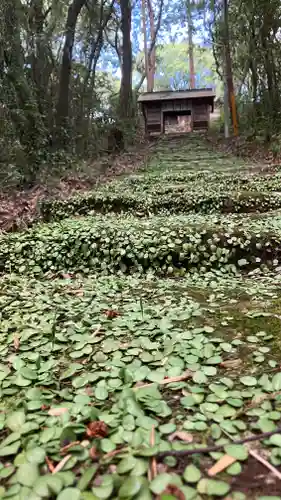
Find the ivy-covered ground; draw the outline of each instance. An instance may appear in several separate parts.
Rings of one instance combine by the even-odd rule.
[[[62,200],[46,200],[41,207],[41,221],[28,230],[1,236],[0,241],[0,318],[0,497],[8,500],[43,499],[73,500],[126,499],[197,500],[221,497],[230,500],[281,498],[281,364],[280,343],[281,321],[281,195],[279,170],[267,174],[237,159],[211,150],[204,138],[195,135],[184,139],[166,139],[158,143],[154,157],[139,173],[113,181],[89,193]]]

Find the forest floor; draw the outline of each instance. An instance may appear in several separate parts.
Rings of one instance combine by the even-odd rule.
[[[128,149],[128,151],[118,154],[105,155],[91,161],[79,161],[76,166],[70,165],[56,166],[55,171],[53,167],[42,168],[35,181],[33,187],[25,189],[20,187],[15,188],[14,184],[3,189],[3,182],[0,192],[0,231],[8,232],[26,228],[32,224],[34,220],[40,219],[40,202],[46,198],[66,198],[76,193],[80,193],[94,189],[99,185],[124,174],[133,172],[145,164],[150,156],[153,145],[146,142],[142,142]]]
[[[184,138],[164,138],[154,146],[152,156],[142,168],[90,190],[62,199],[43,199],[40,205],[40,219],[31,228],[0,236],[0,312],[0,498],[15,500],[27,499],[90,500],[113,498],[127,499],[198,500],[207,498],[281,500],[281,365],[280,342],[281,312],[281,173],[278,166],[268,170],[213,148],[203,137],[195,135]]]

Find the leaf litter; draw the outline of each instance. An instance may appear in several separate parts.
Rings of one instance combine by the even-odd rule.
[[[81,259],[79,272],[61,268],[58,274],[48,263],[51,274],[43,276],[7,273],[1,277],[0,390],[1,395],[0,432],[0,497],[13,500],[24,498],[34,499],[55,498],[61,500],[123,498],[143,499],[172,497],[182,499],[224,497],[235,499],[266,497],[268,490],[278,499],[280,490],[281,442],[279,428],[281,424],[281,381],[277,334],[272,332],[271,324],[278,325],[279,270],[267,264],[242,276],[240,268],[229,274],[229,267],[220,250],[216,256],[226,265],[195,268],[178,279],[157,277],[152,266],[144,276],[136,271],[128,275],[110,268],[107,276],[94,270],[84,272],[83,258],[87,259],[87,251]],[[204,170],[205,184],[222,166],[220,155],[209,154],[203,140],[192,139],[191,143],[160,144],[154,164],[149,167],[147,180],[152,186],[158,172],[162,176],[174,162],[174,181],[187,175],[184,165],[187,152],[192,146],[201,160],[187,163],[195,185]],[[265,221],[257,220],[253,231],[259,231]],[[244,442],[256,438],[249,448]],[[142,249],[147,237],[143,234]],[[232,172],[231,160],[227,168]]]

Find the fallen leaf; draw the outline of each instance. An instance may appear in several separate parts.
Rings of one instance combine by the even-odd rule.
[[[48,412],[49,415],[54,416],[60,416],[67,412],[68,412],[68,408],[51,408]]]
[[[166,489],[160,494],[162,495],[156,496],[157,500],[161,500],[163,498],[167,495],[170,495],[175,498],[179,500],[185,500],[185,496],[183,492],[175,485],[168,485]]]
[[[177,438],[178,439],[182,441],[188,442],[189,443],[193,442],[193,436],[189,433],[182,431],[177,431],[173,433],[168,437],[169,442],[170,441],[172,441]]]
[[[88,424],[87,427],[86,433],[88,437],[95,438],[103,438],[107,436],[108,434],[108,428],[104,421],[95,421]]]
[[[231,360],[227,360],[220,363],[220,366],[224,368],[229,368],[233,369],[237,368],[241,365],[242,361],[241,359],[229,359]]]
[[[48,410],[50,407],[51,406],[43,404],[41,407],[41,410],[44,411]]]
[[[109,309],[107,310],[105,310],[104,313],[106,315],[108,319],[112,319],[118,317],[116,316],[120,316],[120,313],[118,311]]]
[[[214,466],[211,467],[208,471],[208,475],[212,477],[224,470],[231,465],[237,461],[238,460],[228,455],[225,455],[219,459]]]

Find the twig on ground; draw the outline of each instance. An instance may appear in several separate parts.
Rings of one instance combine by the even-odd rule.
[[[102,327],[102,326],[103,325],[99,324],[96,329],[92,334],[92,338],[93,337],[100,333],[100,331]]]
[[[74,441],[65,446],[60,449],[60,453],[63,454],[67,452],[68,450],[77,445],[80,445],[81,444],[80,441]]]
[[[223,471],[225,469],[231,465],[236,462],[236,459],[226,454],[217,461],[208,471],[208,475],[211,477],[212,477]]]
[[[148,473],[148,480],[151,481],[156,477],[157,473],[157,465],[156,458],[155,456],[151,458]],[[150,437],[150,445],[153,447],[155,444],[155,427],[153,424],[152,427]]]
[[[191,378],[192,374],[193,373],[189,370],[188,370],[182,374],[183,375],[167,378],[164,379],[159,382],[145,383],[146,384],[137,385],[132,389],[136,390],[148,387],[154,385],[154,384],[163,385],[174,383],[186,380],[186,379]]]
[[[63,468],[68,461],[72,456],[71,454],[67,455],[56,465],[56,466],[52,472],[52,474],[54,474],[58,472],[63,469]]]
[[[49,472],[53,473],[53,472],[55,468],[52,461],[46,456],[45,459],[47,466],[49,470]]]
[[[129,447],[125,447],[118,449],[107,453],[107,454],[102,457],[102,461],[109,459],[107,458],[112,458],[117,455],[121,453],[125,452],[129,450]]]
[[[168,451],[160,452],[156,454],[158,458],[163,458],[167,456],[188,456],[196,454],[203,454],[218,451],[224,448],[225,444],[220,445],[216,445],[194,449],[180,450],[172,450]],[[276,434],[281,433],[281,427],[278,427],[275,431],[267,432],[253,436],[238,440],[233,440],[232,443],[235,444],[243,444],[256,441],[261,441],[271,436]]]
[[[251,456],[252,456],[261,463],[268,469],[280,480],[281,480],[281,473],[272,465],[265,459],[259,455],[256,451],[249,449],[249,452]]]
[[[252,450],[248,445],[247,448],[249,452],[249,454],[271,471],[278,479],[281,479],[281,473],[272,465],[264,458],[259,455],[255,450]],[[223,430],[224,434],[225,434],[230,438],[233,443],[234,441],[231,436],[227,431]]]
[[[254,408],[260,405],[262,402],[273,399],[278,396],[281,395],[281,391],[276,391],[276,392],[257,397],[257,398],[247,405],[239,410],[237,412],[234,417],[230,418],[233,420],[234,419],[235,420],[239,417],[245,413],[249,410]]]

